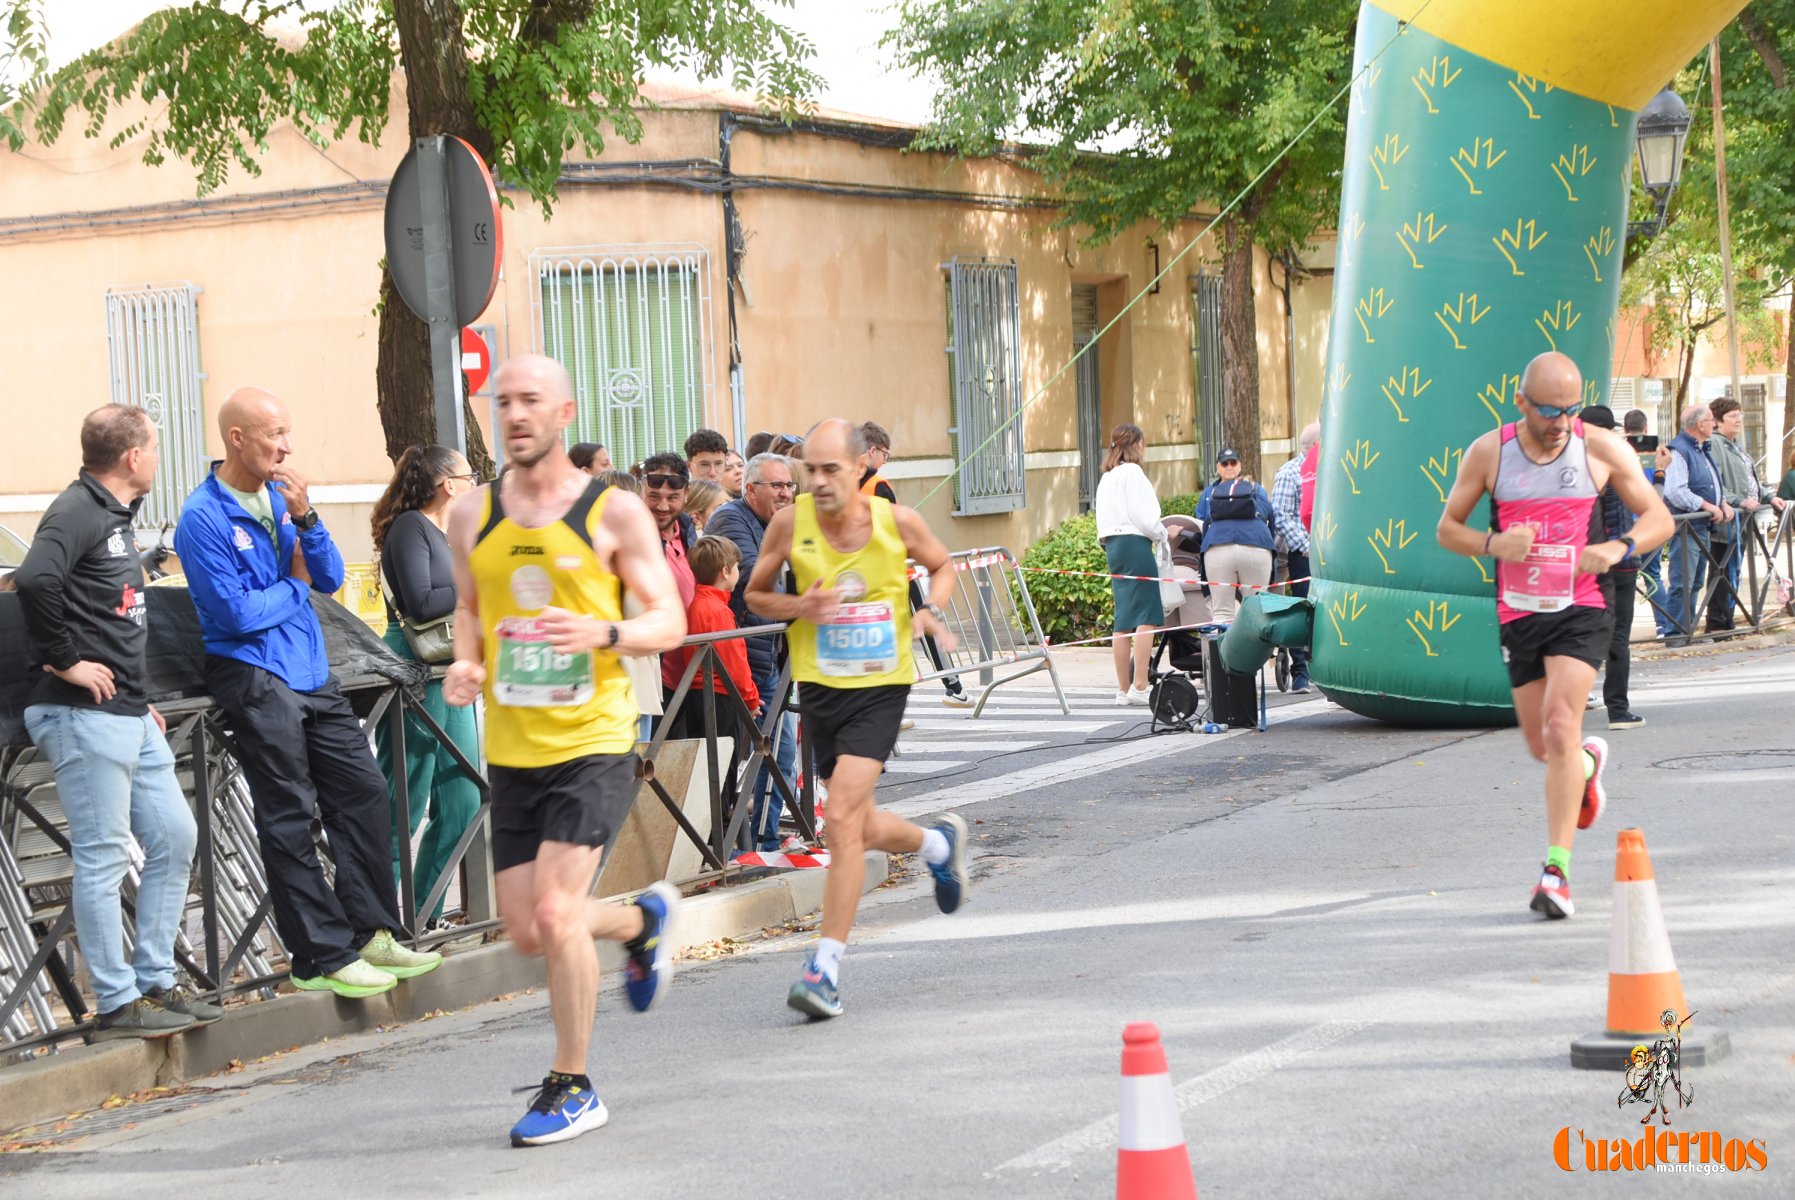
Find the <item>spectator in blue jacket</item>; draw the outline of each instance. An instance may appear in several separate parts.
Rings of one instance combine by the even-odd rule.
[[[264,390],[246,387],[233,391],[217,413],[225,457],[187,500],[174,538],[204,639],[206,681],[221,711],[249,786],[274,916],[296,987],[360,999],[392,989],[396,980],[433,970],[441,955],[415,952],[398,943],[405,926],[397,910],[391,862],[392,832],[386,785],[364,732],[331,673],[310,592],[331,595],[343,585],[343,561],[309,496],[306,482],[290,463],[292,421],[284,402]],[[310,829],[321,815],[335,866],[334,890],[325,880]]]
[[[1201,494],[1195,514],[1204,527],[1201,547],[1206,575],[1212,591],[1212,611],[1218,623],[1230,623],[1236,614],[1240,598],[1236,588],[1263,588],[1271,582],[1276,518],[1268,495],[1255,483],[1240,477],[1241,463],[1237,450],[1225,447],[1218,456],[1218,478]]]
[[[708,521],[707,532],[733,541],[741,552],[740,579],[729,601],[740,629],[776,624],[749,611],[745,601],[746,580],[751,576],[767,526],[776,512],[793,504],[797,492],[790,460],[781,455],[763,452],[750,458],[745,465],[743,496],[719,507]],[[763,768],[755,784],[753,813],[756,847],[765,853],[801,847],[783,845],[778,831],[783,799],[772,785],[770,772]],[[773,709],[781,667],[778,655],[784,639],[768,636],[745,638],[753,682],[767,709]],[[787,780],[793,780],[796,757],[796,719],[788,712],[783,720],[774,761]]]
[[[1604,598],[1613,617],[1612,632],[1604,669],[1603,698],[1607,708],[1609,729],[1638,728],[1646,721],[1630,710],[1629,692],[1630,672],[1630,643],[1639,573],[1643,563],[1639,554],[1628,554],[1601,576]],[[1598,500],[1605,540],[1618,540],[1632,529],[1635,520],[1632,513],[1611,484],[1601,492]],[[1584,408],[1581,416],[1585,425],[1612,431],[1616,428],[1613,413],[1609,406],[1593,405]]]

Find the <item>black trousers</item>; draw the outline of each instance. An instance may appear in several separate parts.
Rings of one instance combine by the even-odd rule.
[[[1630,636],[1637,594],[1637,570],[1612,570],[1601,577],[1605,600],[1613,617],[1613,628],[1605,665],[1603,692],[1605,706],[1612,717],[1629,711],[1628,689],[1630,674]]]
[[[1311,572],[1309,556],[1292,551],[1287,553],[1288,578],[1305,580],[1304,582],[1291,584],[1288,589],[1290,594],[1297,597],[1308,597],[1310,587],[1307,578]],[[1292,647],[1289,651],[1293,673],[1306,674],[1309,660],[1309,650],[1305,647]]]
[[[1706,631],[1712,632],[1734,629],[1734,594],[1726,584],[1734,578],[1730,569],[1732,556],[1736,549],[1735,540],[1712,535],[1709,547],[1710,567],[1709,584],[1715,587],[1706,612]]]
[[[315,692],[296,692],[271,672],[229,658],[206,656],[206,684],[219,705],[249,785],[275,922],[295,976],[305,978],[330,973],[350,963],[374,931],[385,927],[401,937],[409,935],[398,911],[392,865],[392,831],[388,790],[363,729],[333,677]],[[322,820],[335,866],[335,889],[326,883],[312,833],[313,821]]]
[[[949,663],[935,639],[932,635],[924,635],[922,639],[927,656],[936,671],[943,671],[949,669]],[[922,609],[927,605],[918,583],[914,578],[908,581],[908,591],[911,608],[913,613]],[[958,694],[964,689],[958,675],[947,675],[940,680],[949,697]]]

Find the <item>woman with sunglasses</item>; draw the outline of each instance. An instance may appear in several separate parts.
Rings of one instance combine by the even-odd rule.
[[[371,525],[389,612],[385,641],[397,656],[417,661],[413,645],[420,631],[454,615],[457,600],[451,554],[446,535],[449,510],[456,498],[476,487],[478,478],[462,455],[444,446],[411,446],[400,456],[391,482],[374,507]],[[435,885],[463,831],[480,808],[479,789],[417,716],[406,714],[406,770],[409,807],[408,842],[416,839],[420,823],[430,818],[413,865],[414,898],[421,903]],[[440,679],[432,679],[423,693],[423,708],[469,761],[478,762],[479,741],[472,708],[446,705]],[[378,759],[394,796],[396,769],[388,743],[386,722],[375,731]],[[399,823],[394,813],[394,868],[398,873]],[[439,920],[444,904],[439,900],[428,920]]]

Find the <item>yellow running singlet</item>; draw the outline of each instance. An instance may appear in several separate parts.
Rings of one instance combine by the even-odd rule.
[[[551,605],[607,621],[622,621],[622,582],[602,567],[593,548],[593,532],[602,520],[606,486],[595,479],[563,517],[541,528],[527,528],[505,517],[498,482],[487,488],[487,510],[469,561],[477,588],[485,658],[485,749],[490,764],[519,768],[550,766],[588,755],[629,753],[634,747],[638,706],[619,656],[602,649],[571,655],[555,651],[543,638],[538,619],[542,608]]]
[[[907,554],[891,503],[879,497],[867,497],[872,510],[872,529],[867,545],[855,552],[842,552],[829,543],[817,521],[813,497],[806,493],[796,497],[790,561],[800,596],[819,580],[827,587],[837,587],[841,602],[835,621],[819,626],[798,618],[787,631],[796,680],[839,689],[908,685],[916,681],[907,580]]]

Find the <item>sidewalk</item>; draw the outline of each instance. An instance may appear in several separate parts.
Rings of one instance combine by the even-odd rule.
[[[234,1071],[255,1060],[351,1033],[381,1029],[500,999],[505,995],[545,985],[543,959],[523,957],[502,941],[449,955],[434,973],[401,982],[392,991],[365,1001],[342,1000],[329,993],[293,993],[230,1008],[226,1017],[215,1025],[159,1042],[117,1041],[75,1047],[0,1069],[0,1134],[49,1121],[154,1087],[172,1087],[221,1072]],[[724,939],[743,939],[771,927],[784,926],[821,909],[824,871],[805,869],[708,892],[683,903],[673,933],[680,953]],[[602,941],[597,945],[605,991],[616,988],[625,957],[619,945]],[[865,891],[873,891],[890,877],[890,863],[885,853],[869,852]]]

